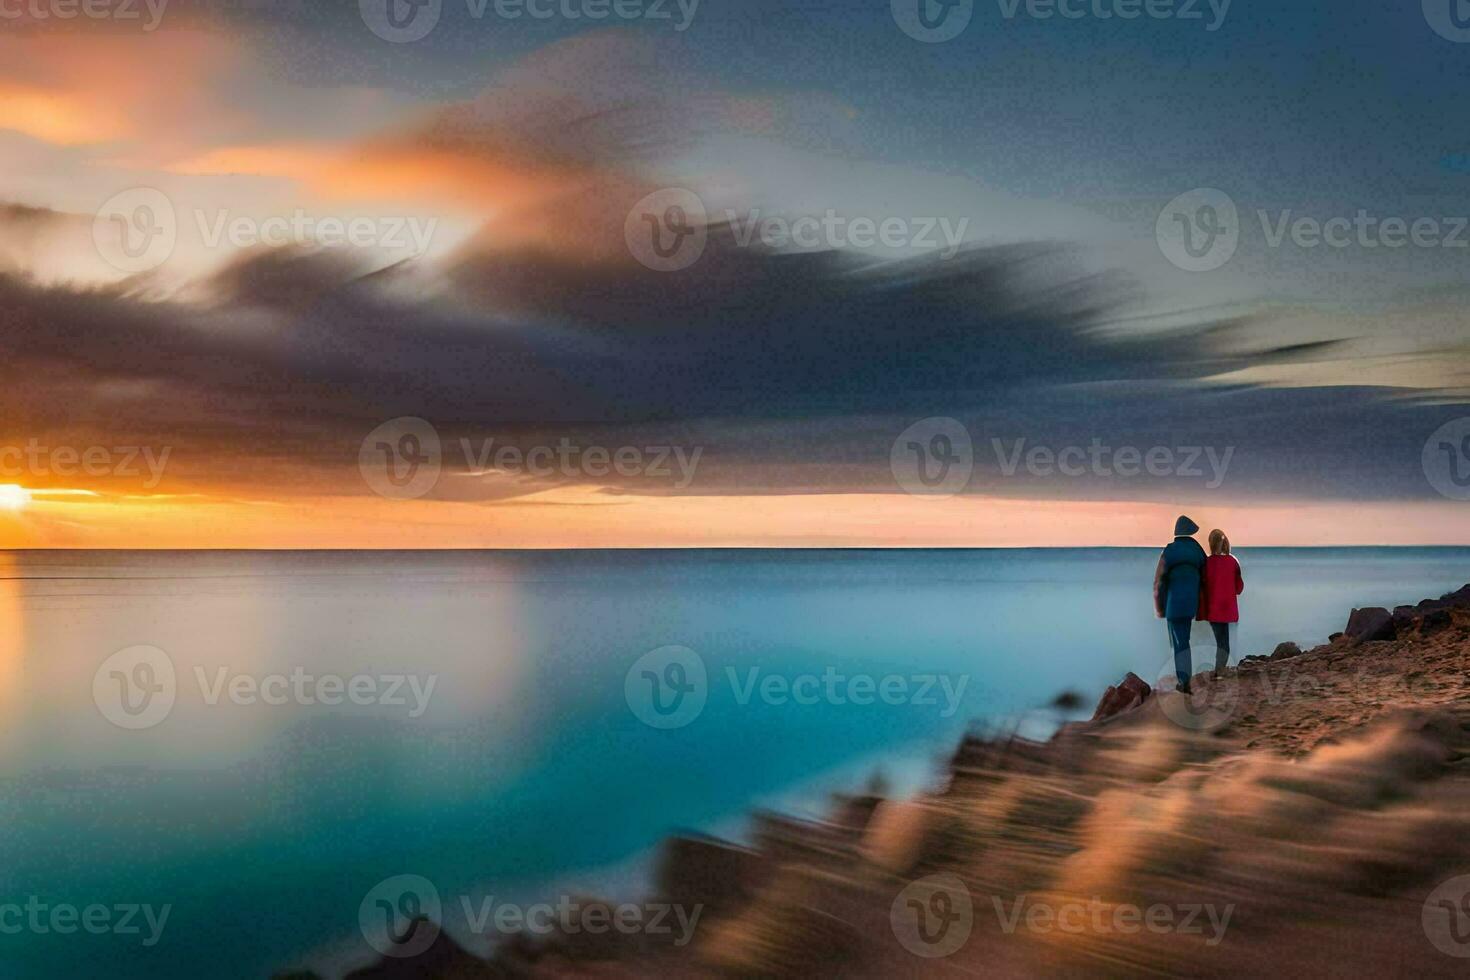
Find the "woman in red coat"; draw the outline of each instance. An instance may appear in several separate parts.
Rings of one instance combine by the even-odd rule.
[[[1209,621],[1217,646],[1214,676],[1218,678],[1223,674],[1230,656],[1230,626],[1239,620],[1237,597],[1243,593],[1244,585],[1240,564],[1232,555],[1229,539],[1222,530],[1216,529],[1209,533],[1210,557],[1206,560],[1202,582],[1202,599],[1200,606],[1199,619]]]

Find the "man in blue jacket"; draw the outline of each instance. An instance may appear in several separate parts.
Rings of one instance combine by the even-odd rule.
[[[1156,614],[1166,620],[1174,657],[1179,691],[1189,694],[1192,669],[1190,637],[1193,622],[1198,612],[1206,553],[1192,536],[1200,527],[1185,515],[1176,520],[1174,540],[1164,548],[1156,569],[1154,588]]]

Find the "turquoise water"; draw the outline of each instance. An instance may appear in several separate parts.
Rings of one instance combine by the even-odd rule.
[[[294,964],[333,974],[375,958],[358,927],[359,903],[380,880],[403,873],[426,877],[446,900],[445,927],[473,950],[487,941],[468,932],[454,897],[492,894],[523,901],[594,892],[633,898],[644,883],[650,851],[666,833],[691,827],[739,836],[752,806],[816,813],[827,792],[860,788],[878,770],[899,790],[916,788],[974,719],[1043,729],[1057,718],[1036,710],[1065,688],[1080,691],[1087,706],[1127,669],[1157,678],[1169,660],[1163,628],[1151,611],[1152,549],[1078,551],[793,551],[338,553],[29,552],[0,555],[0,706],[7,720],[0,739],[0,975],[9,976],[258,977]],[[1470,581],[1470,549],[1241,549],[1247,583],[1235,655],[1267,652],[1281,639],[1312,645],[1343,626],[1351,606],[1418,601]],[[170,912],[158,931],[138,913],[139,934],[59,932],[4,909],[29,903],[71,907],[141,905]],[[126,679],[158,682],[109,656],[141,645],[163,652],[176,680],[172,707],[146,727],[118,727],[151,719],[117,712]],[[705,682],[683,702],[649,678],[695,686],[693,673],[668,674],[669,657],[704,668]],[[358,702],[315,683],[322,677],[359,678]],[[1214,653],[1202,638],[1195,648],[1201,665]],[[253,684],[282,697],[250,700]],[[289,686],[299,673],[313,704]]]

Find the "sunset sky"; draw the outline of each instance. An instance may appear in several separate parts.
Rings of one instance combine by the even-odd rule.
[[[570,0],[522,5],[401,1],[130,4],[109,16],[60,18],[56,0],[0,6],[0,547],[345,547],[976,546],[1158,543],[1181,510],[1243,544],[1470,544],[1470,132],[1463,126],[1470,43],[1417,4],[1202,2],[1203,19],[1097,17],[1115,3],[1070,5],[1086,16],[1037,18],[1007,3],[975,2],[956,37],[922,40],[905,31],[904,0],[681,2]],[[1180,251],[1170,227],[1219,220],[1234,253]],[[657,226],[703,246],[668,264],[640,235]],[[778,233],[805,215],[811,240]]]

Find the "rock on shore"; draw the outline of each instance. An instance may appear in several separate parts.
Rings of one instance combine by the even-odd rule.
[[[1153,694],[1151,686],[1130,671],[1117,686],[1110,686],[1104,694],[1095,711],[1092,720],[1097,721],[1105,719],[1140,706]]]

